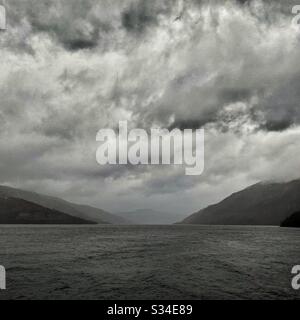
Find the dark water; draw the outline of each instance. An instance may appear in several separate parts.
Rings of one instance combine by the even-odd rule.
[[[219,299],[300,299],[300,291],[294,291],[291,287],[291,268],[300,264],[300,230],[263,227],[212,227],[190,226],[137,227],[133,226],[105,226],[47,227],[1,226],[0,231],[0,265],[6,266],[7,276],[7,291],[0,291],[0,299]]]

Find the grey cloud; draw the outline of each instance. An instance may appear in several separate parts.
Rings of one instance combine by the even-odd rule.
[[[293,177],[300,168],[296,162],[300,122],[299,103],[299,31],[290,29],[292,1],[266,1],[256,8],[253,1],[154,1],[130,0],[126,1],[66,0],[9,0],[9,29],[1,35],[0,109],[1,139],[0,182],[63,195],[71,200],[92,202],[102,207],[121,211],[122,204],[128,208],[154,203],[165,208],[174,202],[173,209],[193,211],[249,184],[272,176]],[[195,179],[183,176],[183,172],[177,168],[166,168],[119,166],[98,167],[95,160],[96,132],[103,127],[115,127],[120,119],[130,119],[130,125],[148,129],[154,125],[179,129],[205,127],[207,132],[206,167],[204,175]],[[228,13],[223,15],[217,8],[222,8]],[[207,9],[211,7],[211,17]]]
[[[157,23],[157,16],[153,10],[152,4],[149,3],[149,1],[141,0],[137,3],[139,4],[134,4],[129,8],[125,10],[122,14],[122,23],[124,27],[127,31],[137,33],[142,32],[149,26],[153,25]]]
[[[176,5],[179,3],[176,1],[165,0],[165,1],[154,0],[150,2],[146,0],[137,0],[122,12],[122,25],[127,31],[136,35],[145,32],[148,28],[157,26],[161,17],[167,18],[170,22],[175,19],[179,15],[183,13],[176,11]]]
[[[285,81],[275,88],[273,92],[262,102],[261,109],[265,113],[264,122],[261,127],[272,131],[282,131],[294,125],[299,124],[300,120],[300,74],[296,74],[295,76]]]
[[[85,49],[92,49],[98,46],[104,37],[114,28],[118,26],[114,25],[115,17],[110,11],[108,3],[104,1],[103,8],[99,7],[99,3],[94,0],[85,0],[87,1],[75,0],[70,1],[58,0],[51,1],[45,0],[41,1],[33,0],[24,1],[20,2],[15,0],[11,0],[8,4],[8,9],[9,24],[10,28],[17,28],[27,22],[28,29],[25,35],[18,39],[18,43],[19,49],[26,48],[26,50],[34,52],[27,39],[31,34],[44,34],[48,35],[68,50],[75,51]],[[106,11],[100,9],[105,9]]]
[[[215,65],[215,70],[220,70],[210,79],[205,80],[206,71],[202,59],[201,47],[193,46],[196,53],[199,49],[200,55],[195,61],[193,54],[190,55],[193,71],[188,66],[184,74],[176,78],[169,83],[162,98],[158,103],[156,107],[146,113],[149,123],[158,122],[168,126],[169,119],[174,119],[169,128],[177,128],[204,126],[211,123],[219,124],[219,122],[227,119],[220,119],[221,112],[226,105],[242,102],[250,104],[253,99],[257,100],[254,108],[248,108],[249,112],[248,116],[253,122],[257,122],[257,126],[264,130],[281,130],[299,124],[298,81],[293,74],[299,72],[295,58],[299,44],[290,42],[293,47],[292,51],[282,48],[279,41],[276,47],[263,49],[260,53],[256,51],[257,41],[259,41],[261,49],[267,41],[267,33],[263,34],[260,29],[260,20],[256,19],[256,25],[248,26],[256,29],[254,37],[259,37],[260,39],[243,38],[238,28],[232,28],[233,34],[228,34],[226,42],[220,41],[216,47],[212,48],[207,54],[205,61]],[[264,27],[271,34],[279,31],[273,28],[281,28],[280,25],[272,24]],[[290,27],[291,17],[281,16],[286,28]],[[226,56],[222,56],[221,52],[214,52],[213,49],[227,50]],[[244,28],[243,33],[249,32],[248,27],[241,22],[240,28]],[[287,68],[276,73],[276,65],[281,69],[281,63]],[[210,43],[203,42],[209,46],[216,40],[214,32]],[[238,72],[232,71],[239,65]],[[256,115],[261,112],[260,118]],[[263,55],[269,55],[268,59]],[[271,10],[270,14],[275,13]]]

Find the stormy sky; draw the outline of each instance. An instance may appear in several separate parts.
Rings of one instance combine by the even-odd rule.
[[[91,204],[113,212],[147,208],[189,214],[253,183],[264,180],[289,180],[300,177],[300,27],[292,23],[292,8],[298,1],[278,1],[122,0],[0,0],[7,9],[7,30],[0,35],[0,183],[62,197],[75,202]],[[196,177],[185,176],[182,167],[120,166],[99,166],[96,162],[96,135],[100,128],[115,128],[120,120],[128,120],[132,127],[148,129],[155,126],[166,128],[205,128],[206,137],[204,174]]]

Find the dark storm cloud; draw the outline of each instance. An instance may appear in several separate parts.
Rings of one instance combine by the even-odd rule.
[[[105,0],[8,0],[9,29],[0,35],[1,52],[0,93],[0,118],[1,182],[64,195],[76,201],[80,199],[107,207],[127,206],[156,205],[166,208],[173,204],[173,209],[195,210],[204,205],[254,182],[275,176],[279,178],[293,177],[299,170],[299,149],[300,102],[299,30],[291,26],[293,1],[233,1]],[[206,131],[206,168],[203,176],[192,179],[183,176],[183,168],[140,166],[97,166],[95,156],[97,145],[94,137],[100,128],[116,128],[119,120],[128,119],[131,127],[149,128],[153,126],[184,129],[204,127]]]
[[[265,113],[265,121],[262,125],[262,128],[272,131],[282,131],[294,125],[298,125],[300,122],[300,74],[296,74],[278,85],[271,94],[264,99],[262,99],[261,111]]]
[[[245,89],[241,88],[240,89],[232,88],[225,88],[224,90],[219,93],[219,97],[220,101],[222,101],[223,104],[234,103],[240,101],[246,101],[250,99],[253,94],[249,89]]]
[[[210,121],[206,118],[205,120],[195,120],[191,119],[183,120],[176,120],[170,125],[168,129],[170,130],[177,129],[183,130],[186,129],[191,129],[195,130],[201,128]],[[215,118],[211,118],[211,122],[213,122]]]
[[[195,27],[198,33],[197,38],[193,37],[188,45],[191,50],[184,73],[169,82],[164,94],[155,107],[150,110],[142,110],[141,117],[143,122],[148,121],[150,127],[152,123],[159,123],[170,128],[193,128],[200,127],[213,123],[219,125],[220,121],[225,124],[229,117],[222,119],[224,107],[231,104],[244,103],[248,105],[246,118],[262,130],[283,130],[299,123],[299,115],[298,79],[294,79],[295,73],[299,72],[297,65],[296,58],[299,46],[299,38],[295,37],[295,30],[290,30],[290,41],[287,34],[282,33],[283,30],[290,28],[292,19],[291,11],[288,15],[281,15],[281,8],[286,6],[283,2],[271,2],[265,7],[262,2],[249,1],[243,11],[239,11],[240,18],[231,6],[232,14],[237,16],[227,25],[228,32],[226,39],[220,39],[220,31],[225,23],[221,21],[221,16],[215,13],[214,18],[218,22],[211,25],[211,39],[207,39],[202,27]],[[285,46],[276,41],[269,49],[267,44],[281,32],[287,42]],[[206,63],[214,65],[209,72]],[[193,51],[199,51],[199,57],[193,55]],[[196,41],[202,42],[206,45],[197,45]],[[244,21],[240,20],[241,15],[245,15]],[[250,37],[243,37],[249,32]],[[216,40],[218,45],[213,45]],[[281,68],[281,72],[275,71]],[[270,19],[265,18],[267,14]],[[206,55],[202,54],[203,49]]]
[[[7,10],[11,28],[23,24],[25,20],[28,24],[27,34],[43,34],[48,35],[63,46],[67,50],[75,51],[85,49],[92,49],[98,46],[103,38],[113,27],[112,23],[103,14],[96,0],[89,0],[85,1],[77,0],[68,1],[60,0],[45,0],[41,1],[33,0],[23,1],[21,2],[14,0],[9,1]],[[19,47],[30,51],[28,42],[26,38],[26,34],[24,34],[23,44],[19,38]]]
[[[71,30],[75,27],[72,23],[69,27],[70,30],[63,29],[63,27],[58,25],[51,25],[53,24],[47,25],[40,21],[33,19],[31,24],[34,32],[40,33],[41,32],[46,32],[48,33],[68,50],[74,51],[78,50],[87,49],[93,49],[98,45],[100,29],[96,28],[88,35],[84,35],[82,31],[78,30],[79,31]]]
[[[127,9],[123,12],[122,17],[122,23],[125,29],[130,32],[135,32],[137,33],[142,32],[149,26],[151,26],[157,23],[158,19],[157,15],[153,8],[152,4],[144,0],[140,0],[137,4],[133,4]]]
[[[177,3],[176,1],[167,0],[163,1],[155,0],[151,1],[143,0],[137,0],[122,12],[122,24],[125,29],[129,32],[136,34],[142,33],[149,28],[154,27],[159,24],[159,20],[164,17],[172,21],[172,17],[174,19],[179,18],[183,11],[176,11]],[[173,17],[174,13],[176,15]]]

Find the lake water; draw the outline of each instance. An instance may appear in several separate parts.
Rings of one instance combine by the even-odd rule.
[[[222,227],[188,226],[0,226],[0,264],[6,268],[7,276],[7,291],[0,291],[0,299],[219,299],[300,299],[300,291],[296,291],[291,288],[291,268],[300,264],[300,229],[284,229],[269,227]]]

